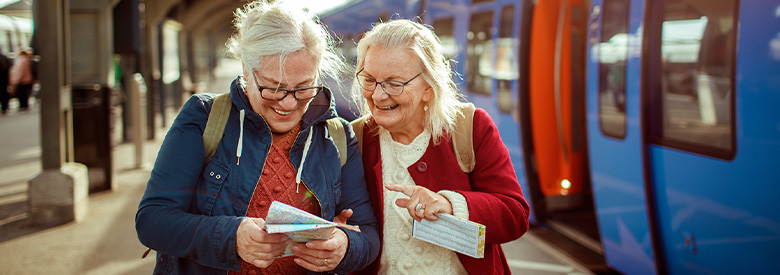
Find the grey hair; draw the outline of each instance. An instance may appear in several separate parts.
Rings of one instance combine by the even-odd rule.
[[[278,56],[283,63],[287,56],[300,50],[307,50],[319,63],[318,73],[322,76],[326,76],[338,79],[348,72],[347,64],[341,55],[336,53],[336,41],[330,35],[325,26],[320,23],[316,15],[309,13],[301,8],[297,8],[282,1],[275,1],[271,4],[266,0],[259,0],[248,3],[235,11],[233,24],[236,32],[229,40],[227,44],[228,51],[242,62],[245,68],[254,72],[264,62],[266,57]]]
[[[424,126],[430,131],[435,145],[439,144],[442,138],[446,139],[446,133],[452,133],[456,118],[462,113],[456,106],[463,97],[459,92],[453,80],[454,73],[450,65],[450,61],[444,56],[441,42],[431,29],[422,24],[405,19],[396,19],[385,22],[376,23],[370,31],[366,32],[357,45],[357,64],[355,74],[364,67],[365,55],[369,47],[374,46],[390,49],[411,49],[418,59],[422,73],[421,77],[433,88],[433,96],[427,105],[429,109],[426,113]],[[363,96],[362,88],[355,77],[352,88],[352,100],[358,105],[361,115],[370,114],[370,110],[367,102]]]

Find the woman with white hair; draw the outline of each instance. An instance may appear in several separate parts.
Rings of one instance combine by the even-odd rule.
[[[472,123],[467,119],[461,119],[462,113],[471,111],[461,107],[460,96],[452,79],[453,73],[442,51],[441,43],[432,31],[419,23],[400,19],[377,24],[358,42],[356,75],[352,95],[366,116],[354,122],[362,141],[362,152],[367,184],[374,212],[379,221],[382,249],[378,261],[363,272],[374,274],[504,274],[510,272],[500,244],[517,239],[528,230],[529,207],[520,189],[510,157],[493,121],[483,109],[473,110],[473,125],[461,125],[457,123]],[[477,259],[410,237],[412,230],[412,219],[438,220],[437,213],[445,213],[486,225],[484,258]],[[473,143],[466,144],[474,151],[473,169],[467,172],[462,169],[454,152],[452,136],[460,126],[473,130]]]
[[[229,116],[212,157],[204,150],[207,126],[215,99],[214,94],[198,94],[191,97],[182,109],[165,137],[136,216],[136,230],[142,243],[158,252],[155,273],[196,274],[301,274],[316,272],[346,273],[364,267],[376,258],[379,248],[378,230],[366,189],[357,141],[348,123],[342,119],[336,119],[346,130],[347,151],[339,152],[327,130],[327,121],[336,117],[334,97],[321,81],[324,75],[335,77],[346,71],[344,63],[334,52],[334,44],[327,32],[312,16],[282,3],[255,1],[236,11],[235,25],[237,32],[230,40],[229,49],[243,63],[243,74],[231,83],[229,98]],[[328,239],[296,243],[284,234],[269,234],[263,227],[272,201],[279,201],[331,221],[343,212],[358,229],[335,228]],[[342,167],[340,155],[347,155]]]

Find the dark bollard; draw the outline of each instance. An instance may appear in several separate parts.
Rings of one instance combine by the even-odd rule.
[[[90,193],[108,190],[112,188],[113,163],[111,145],[111,131],[110,127],[111,115],[111,89],[98,84],[74,85],[72,91],[74,160],[88,166],[89,188]]]

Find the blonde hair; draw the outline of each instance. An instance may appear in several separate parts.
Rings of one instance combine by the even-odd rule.
[[[364,67],[365,55],[369,47],[376,46],[384,48],[411,49],[419,60],[422,72],[421,76],[433,89],[434,93],[427,105],[429,109],[426,113],[424,126],[430,131],[435,145],[439,144],[442,138],[446,139],[445,133],[452,133],[456,118],[460,115],[460,109],[455,107],[463,97],[458,91],[453,79],[453,73],[449,61],[443,53],[443,48],[438,37],[425,25],[404,19],[397,19],[375,24],[371,30],[366,33],[357,45],[357,64],[355,74]],[[361,115],[370,114],[369,106],[363,95],[362,89],[355,77],[352,88],[352,100],[358,105]]]
[[[348,72],[348,68],[343,58],[335,50],[336,42],[329,34],[325,26],[319,23],[317,16],[307,12],[301,8],[296,8],[282,1],[276,1],[272,3],[262,0],[251,2],[236,10],[234,14],[234,27],[236,31],[227,44],[228,51],[235,57],[242,61],[244,68],[254,71],[264,62],[266,57],[278,55],[282,63],[290,53],[291,54],[300,50],[305,50],[319,62],[319,74],[337,79]]]

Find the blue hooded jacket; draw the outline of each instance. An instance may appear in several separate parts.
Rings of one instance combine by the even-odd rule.
[[[247,209],[271,146],[272,135],[264,119],[252,109],[238,77],[231,85],[230,97],[233,104],[223,136],[214,156],[204,167],[205,156],[202,137],[215,94],[194,94],[184,105],[164,139],[136,216],[136,230],[141,243],[158,251],[154,274],[225,274],[227,270],[239,270],[239,259],[236,250],[236,231]],[[349,238],[348,250],[342,262],[331,273],[344,273],[362,269],[375,259],[379,251],[379,240],[376,220],[371,207],[365,184],[362,162],[357,141],[349,123],[340,119],[347,132],[347,157],[345,165],[341,168],[338,149],[327,133],[326,119],[336,117],[335,102],[332,93],[326,89],[314,98],[302,118],[302,129],[290,151],[290,160],[298,172],[308,133],[313,130],[311,141],[302,172],[301,181],[314,194],[320,205],[322,217],[330,221],[344,209],[353,209],[353,216],[348,220],[348,224],[359,225],[361,232],[342,229]],[[244,110],[242,120],[240,110]]]

